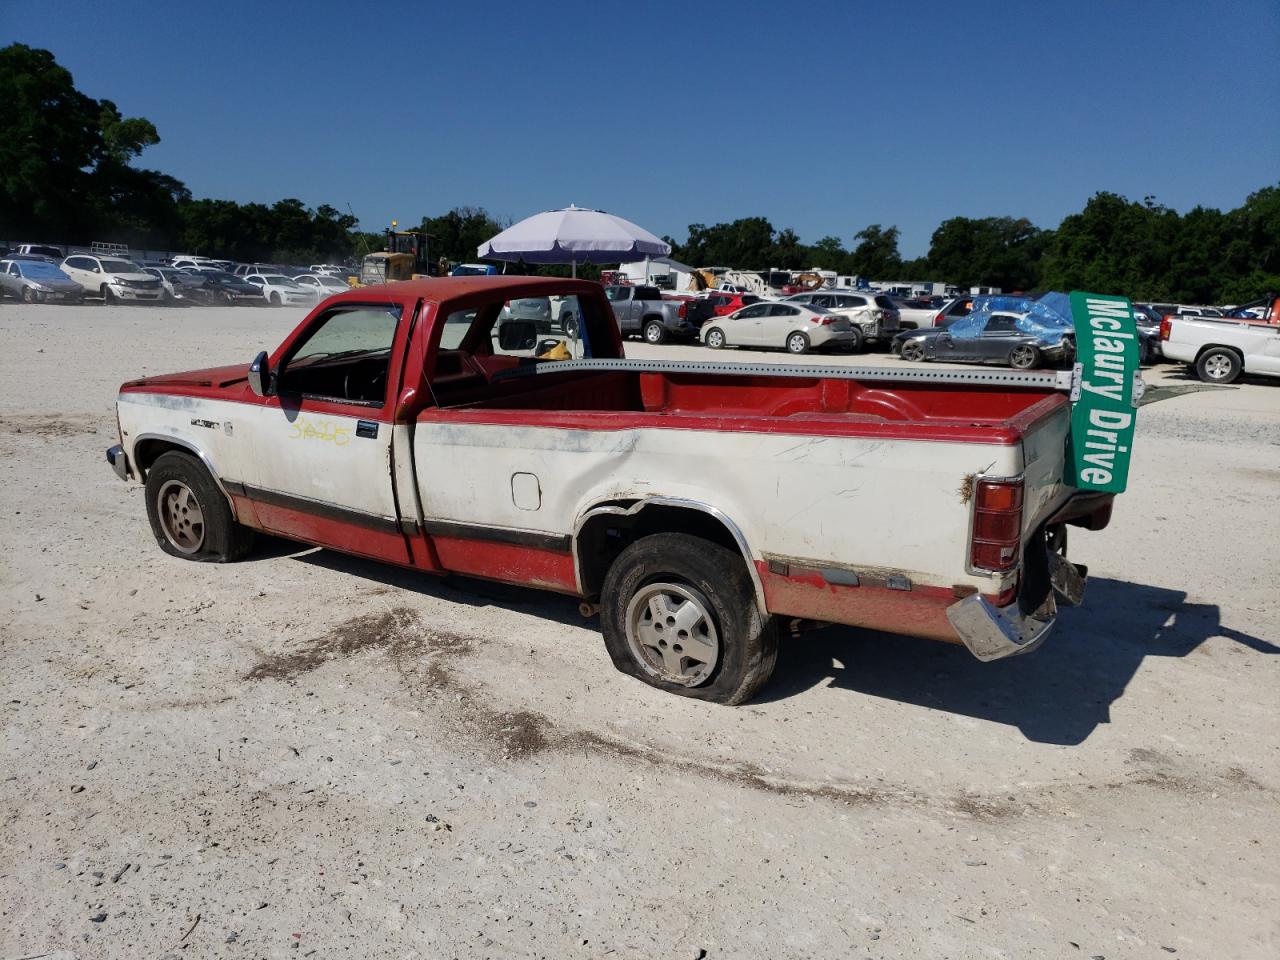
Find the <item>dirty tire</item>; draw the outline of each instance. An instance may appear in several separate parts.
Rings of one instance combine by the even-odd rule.
[[[148,470],[145,489],[148,519],[157,542],[164,552],[181,559],[206,562],[234,562],[246,555],[253,543],[253,531],[235,522],[226,499],[201,461],[191,454],[170,450],[160,455]],[[185,488],[197,506],[201,519],[198,542],[184,549],[166,533],[166,519],[162,514],[161,497],[180,493]]]
[[[1204,382],[1218,384],[1229,384],[1238,379],[1243,368],[1239,355],[1233,350],[1218,347],[1205,350],[1196,361],[1195,368],[1198,377]]]
[[[654,344],[661,344],[665,342],[666,338],[666,330],[662,323],[655,321],[649,321],[644,324],[643,331],[643,338],[647,343]]]
[[[1008,363],[1013,369],[1028,370],[1036,368],[1040,363],[1040,351],[1035,347],[1024,343],[1012,349],[1008,358]]]
[[[705,340],[705,345],[712,349],[722,349],[726,344],[725,336],[719,328],[713,328],[708,331]]]
[[[809,351],[809,338],[803,333],[798,331],[790,334],[787,338],[785,344],[785,348],[789,353],[796,354],[803,354]]]
[[[741,554],[706,540],[685,534],[663,533],[644,537],[623,550],[608,571],[602,590],[601,620],[606,648],[617,669],[657,688],[683,696],[728,705],[742,704],[756,694],[767,682],[776,664],[778,640],[774,618],[761,615],[753,584]],[[628,609],[633,599],[658,582],[687,589],[706,602],[707,613],[718,638],[718,655],[715,665],[706,678],[691,686],[662,679],[638,659],[628,636]]]

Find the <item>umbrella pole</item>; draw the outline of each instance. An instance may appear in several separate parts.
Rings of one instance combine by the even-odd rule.
[[[572,278],[576,279],[576,259],[571,259],[571,274]]]

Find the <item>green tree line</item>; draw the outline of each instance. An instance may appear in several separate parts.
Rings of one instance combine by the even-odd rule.
[[[1140,201],[1101,191],[1054,229],[1044,229],[1018,217],[950,218],[938,225],[923,258],[902,258],[897,225],[870,224],[847,238],[828,236],[806,245],[791,228],[777,229],[764,217],[749,217],[715,225],[690,224],[684,242],[667,237],[676,259],[697,266],[800,269],[814,267],[872,279],[941,280],[961,286],[992,285],[1006,290],[1083,289],[1127,295],[1135,299],[1210,303],[1243,302],[1280,288],[1280,184],[1261,188],[1230,212],[1198,206],[1182,215],[1147,196]],[[298,262],[351,258],[383,247],[383,234],[360,231],[357,218],[326,203],[312,209],[292,197],[268,204],[193,198],[186,186],[170,175],[134,165],[146,148],[160,142],[159,131],[146,119],[124,117],[114,103],[84,95],[50,52],[13,43],[0,52],[0,238],[80,244],[96,240],[245,260]],[[430,235],[430,255],[452,261],[474,260],[477,246],[507,225],[482,208],[462,207],[422,219],[414,226]]]

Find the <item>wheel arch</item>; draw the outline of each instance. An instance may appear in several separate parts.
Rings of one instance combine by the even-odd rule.
[[[219,473],[205,451],[186,439],[169,435],[150,433],[143,433],[134,437],[130,459],[139,481],[145,482],[147,472],[157,459],[164,453],[173,451],[191,454],[200,460],[209,473],[218,489],[227,501],[233,519],[238,519],[235,503],[227,491]]]
[[[611,563],[621,550],[642,537],[655,533],[676,532],[702,537],[738,553],[747,567],[761,614],[767,615],[763,586],[748,542],[740,527],[719,508],[693,499],[663,496],[651,496],[643,498],[607,501],[596,504],[582,513],[575,525],[572,541],[573,560],[579,593],[589,599],[597,597]]]
[[[1201,347],[1197,352],[1192,364],[1198,364],[1205,353],[1217,349],[1226,350],[1235,354],[1239,360],[1242,372],[1246,371],[1245,355],[1243,350],[1231,344],[1213,343],[1209,343]]]

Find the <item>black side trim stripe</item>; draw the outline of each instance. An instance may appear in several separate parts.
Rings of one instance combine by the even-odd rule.
[[[440,520],[426,520],[423,525],[427,535],[501,543],[560,553],[569,553],[571,549],[571,536],[532,531]]]
[[[386,533],[401,533],[400,520],[355,510],[330,503],[297,496],[285,493],[233,482],[224,484],[228,492],[234,495],[241,495],[260,503],[308,513],[321,518],[351,524]]]
[[[382,532],[415,535],[420,527],[413,521],[390,518],[354,510],[329,503],[231,481],[224,481],[223,485],[229,495],[243,496],[260,503],[308,513],[326,519],[353,524]],[[500,543],[559,553],[570,553],[572,536],[440,520],[429,520],[421,526],[427,535]]]

